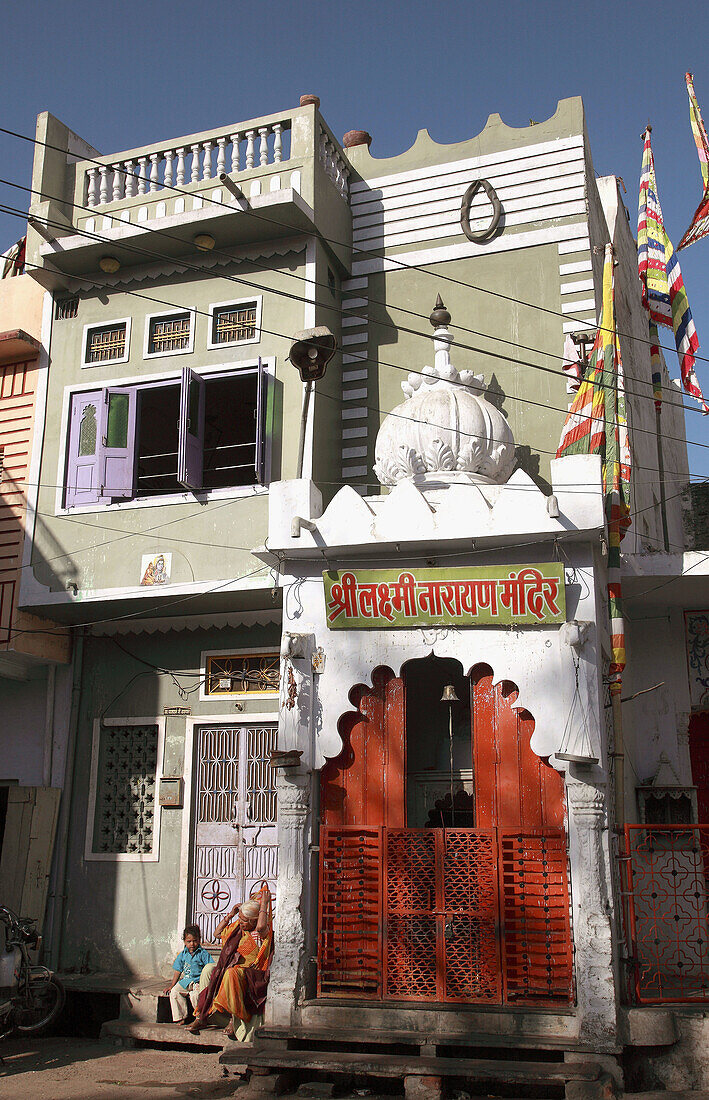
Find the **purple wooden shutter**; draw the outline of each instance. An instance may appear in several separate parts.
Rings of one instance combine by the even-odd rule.
[[[255,461],[255,481],[260,484],[265,483],[266,469],[266,441],[265,434],[267,399],[267,386],[268,378],[265,366],[259,356],[258,366],[256,416]]]
[[[102,390],[73,395],[71,406],[67,468],[65,486],[65,507],[99,503],[100,495],[99,461],[102,449],[101,442]]]
[[[177,480],[187,488],[194,490],[203,488],[203,467],[205,408],[205,380],[189,368],[184,368],[182,372],[180,407]]]
[[[100,466],[102,498],[109,499],[131,498],[134,494],[135,437],[136,425],[136,391],[132,388],[110,388],[103,391],[101,436],[102,448]]]

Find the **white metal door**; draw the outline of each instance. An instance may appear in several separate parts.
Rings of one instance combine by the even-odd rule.
[[[238,725],[223,727],[202,726],[196,730],[195,765],[195,820],[192,919],[201,926],[203,942],[214,943],[214,929],[228,909],[249,897],[251,891],[265,879],[275,897],[277,870],[276,794],[273,769],[269,766],[269,752],[276,747],[277,725]]]

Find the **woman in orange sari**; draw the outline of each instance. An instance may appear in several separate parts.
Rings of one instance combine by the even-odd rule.
[[[199,996],[195,1021],[187,1029],[196,1034],[205,1027],[219,1024],[218,1013],[231,1017],[225,1032],[229,1038],[236,1038],[237,1020],[248,1024],[253,1016],[261,1014],[265,1003],[273,944],[271,897],[267,884],[263,883],[258,896],[232,909],[214,931],[222,940],[221,954],[207,986]]]

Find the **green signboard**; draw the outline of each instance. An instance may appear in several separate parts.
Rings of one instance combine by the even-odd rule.
[[[453,569],[331,570],[323,573],[327,624],[331,629],[383,629],[436,626],[484,626],[507,625],[545,626],[565,622],[565,596],[563,564],[545,563],[536,565],[457,568]]]

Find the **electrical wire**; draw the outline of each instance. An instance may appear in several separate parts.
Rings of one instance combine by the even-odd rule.
[[[598,329],[599,327],[584,320],[537,304],[529,303],[497,291],[475,285],[438,272],[434,272],[422,265],[409,265],[395,257],[387,256],[387,262],[405,270],[416,270],[440,280],[501,299],[517,305],[568,320],[575,320],[584,325]],[[35,146],[39,145],[60,152],[66,157],[68,151],[57,146],[0,126],[0,132],[25,141]],[[379,255],[381,248],[364,248],[320,234],[322,240],[339,247],[352,248],[353,252],[364,256]],[[172,184],[164,185],[160,190],[168,190],[193,198],[196,193]],[[199,196],[214,206],[219,206],[234,212],[234,206],[206,195]],[[284,224],[254,211],[250,211],[251,215],[257,219],[283,228]],[[85,156],[84,160],[105,169],[115,171],[113,164],[107,164],[102,160]],[[628,333],[618,333],[619,336],[651,346],[653,341]],[[130,174],[118,163],[116,168],[125,175]],[[696,359],[709,363],[709,358],[695,355]],[[676,352],[676,348],[671,350],[660,345],[663,351]],[[298,232],[296,227],[286,226]],[[85,208],[93,211],[98,208]],[[66,203],[67,200],[56,200]]]
[[[556,379],[560,377],[559,372],[555,369],[516,358],[504,355],[499,352],[489,351],[470,345],[456,344],[459,348],[475,352],[494,359],[511,364],[516,367],[522,366],[537,370],[554,375]],[[533,405],[562,413],[566,415],[568,410],[542,402],[536,402],[529,398],[511,394],[505,394],[505,399]],[[426,377],[423,372],[412,371],[400,365],[380,360],[375,360],[369,357],[361,356],[357,361],[364,362],[369,362],[380,367],[387,367],[408,373],[417,374]],[[665,434],[663,438],[688,446],[692,446],[709,449],[709,444]],[[654,396],[650,394],[641,394],[626,388],[625,392],[627,396],[642,400],[654,401]],[[655,429],[645,428],[631,424],[631,431],[656,436]],[[278,338],[290,339],[286,334],[265,328],[261,325],[260,331]],[[198,310],[193,307],[182,306],[171,303],[172,308],[179,309],[191,310],[202,315],[209,316],[205,311]],[[702,412],[694,407],[681,405],[675,402],[667,401],[668,406],[680,407],[687,411]],[[0,211],[14,213],[18,216],[24,217],[23,212],[0,206]],[[121,292],[142,298],[146,297],[138,292],[125,290]],[[267,294],[271,290],[254,284],[246,283],[250,287],[263,290]],[[203,273],[203,269],[195,265],[189,265],[194,270]],[[593,419],[592,414],[579,414],[582,418]],[[617,391],[618,386],[611,383],[607,388]],[[90,239],[94,239],[96,235],[80,233]],[[465,386],[461,381],[453,381],[453,385]],[[243,280],[233,278],[236,282],[243,283]],[[341,402],[346,399],[341,397],[336,399]],[[499,440],[491,440],[495,442],[504,442]],[[431,336],[425,336],[430,341]],[[550,451],[541,453],[556,453]],[[98,238],[105,241],[105,238]],[[326,394],[323,396],[332,397]]]
[[[512,364],[514,366],[523,366],[550,374],[557,378],[561,378],[558,369],[527,361],[516,357],[506,356],[501,353],[488,350],[460,341],[456,341],[457,348]],[[220,277],[241,286],[245,286],[252,290],[260,291],[265,294],[272,294],[302,303],[303,299],[301,295],[292,294],[287,291],[269,287],[232,275],[221,272]],[[176,263],[188,270],[194,271],[201,275],[205,273],[203,266],[183,260],[177,260],[161,252],[155,252],[121,242],[121,247],[131,252],[160,259],[164,262]],[[177,309],[191,310],[203,316],[210,317],[209,313],[194,307],[165,302],[137,292],[121,289],[114,283],[108,283],[104,281],[96,282],[92,280],[96,286],[102,286],[120,293],[132,294]],[[113,246],[116,242],[96,232],[74,228],[74,235],[93,241]],[[553,358],[563,363],[565,356],[530,348],[526,345],[507,340],[501,342],[507,343],[522,350],[531,350],[533,353]],[[402,331],[425,340],[430,343],[432,336],[428,333],[422,333],[416,330],[386,322],[383,326],[391,328],[395,331]],[[367,356],[362,356],[353,351],[358,362],[371,362],[379,366],[393,367],[402,370],[406,369],[397,364],[393,364],[380,360],[374,360]],[[702,409],[666,398],[666,405],[703,415]],[[0,204],[0,212],[27,219],[26,212],[18,208]],[[650,393],[641,393],[625,388],[626,395],[635,397],[640,400],[654,401],[654,395]],[[638,383],[643,386],[651,387],[651,381],[626,373],[626,379]],[[261,325],[260,331],[278,338],[291,340],[286,334],[265,328]],[[56,229],[68,228],[61,222],[51,221],[45,217],[41,220],[46,225]],[[166,237],[162,231],[154,229],[146,229],[147,234],[156,234],[162,238]],[[81,277],[68,275],[60,272],[61,277],[73,278],[83,284],[86,280]],[[499,338],[483,333],[475,333],[485,339],[492,339],[497,340]],[[22,185],[10,183],[11,186],[27,191],[33,190]],[[25,264],[40,269],[46,269],[45,265]],[[305,282],[313,285],[313,281],[304,277],[300,277]],[[465,331],[476,332],[463,326],[455,326]],[[617,386],[610,383],[608,389],[617,390]],[[232,260],[239,261],[228,254],[221,253]],[[325,308],[337,311],[337,307],[329,306]],[[557,411],[567,411],[549,405]],[[180,238],[175,238],[183,245],[184,241]],[[0,183],[8,183],[9,181],[0,179]],[[272,267],[264,268],[264,270],[273,271]],[[283,272],[279,270],[280,274],[292,274]],[[414,315],[423,319],[421,314]],[[346,312],[342,308],[339,312]]]
[[[563,362],[566,358],[558,353],[545,351],[491,334],[481,332],[464,325],[456,324],[457,330],[514,347]],[[385,301],[368,296],[368,305],[378,305],[387,310],[392,309],[423,321],[430,320],[426,315]],[[251,288],[287,297],[293,300],[302,301],[302,295],[292,295],[285,291],[280,291],[247,281],[236,276],[228,276],[222,272],[224,278],[247,286]],[[287,278],[295,279],[309,286],[318,287],[332,293],[331,287],[320,280],[279,268],[279,274]],[[374,322],[377,326],[403,332],[430,341],[431,335],[384,319]],[[1,184],[58,202],[65,200],[0,177]],[[185,243],[183,238],[163,230],[150,227],[141,227],[141,232],[159,236],[161,240],[173,240],[181,245]],[[90,239],[98,239],[108,244],[117,243],[109,238],[100,237],[92,230],[84,230],[72,226],[73,235],[79,236],[91,234]],[[356,312],[344,305],[331,304],[326,308],[345,317],[357,316]],[[252,257],[247,257],[241,262],[247,262],[262,271],[271,272],[273,267]],[[210,251],[210,256],[220,256],[232,262],[239,262],[231,253],[215,248]],[[126,224],[118,217],[110,212],[99,216],[109,219],[120,227]],[[86,211],[94,217],[98,216],[95,208],[75,203],[73,208]],[[44,223],[58,229],[68,229],[63,222],[50,222],[44,217]],[[650,385],[646,380],[627,373],[626,379]],[[220,202],[218,205],[223,206],[233,212],[235,207]],[[161,254],[163,261],[181,262]],[[92,285],[108,285],[113,288],[115,284],[97,283],[91,278]],[[561,313],[557,316],[572,320],[579,320]],[[83,285],[87,280],[83,277],[76,276],[77,280]],[[595,323],[589,322],[587,327],[594,329],[599,328]],[[16,211],[20,216],[27,217],[25,211]],[[414,265],[409,265],[408,270],[420,270]],[[13,213],[13,208],[7,207],[6,213]],[[130,245],[121,244],[121,247],[131,248]],[[671,350],[659,345],[664,351]],[[553,374],[559,372],[548,368]],[[41,268],[45,265],[31,265]],[[467,346],[459,343],[463,349]],[[640,339],[636,337],[628,337],[632,339]],[[700,408],[693,411],[701,412]]]

